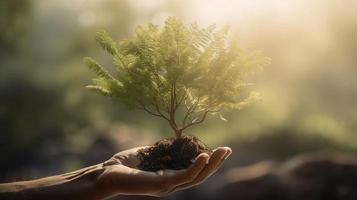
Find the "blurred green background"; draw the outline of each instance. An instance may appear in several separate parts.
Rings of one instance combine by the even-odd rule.
[[[234,153],[225,168],[244,165],[267,159],[281,160],[300,153],[325,149],[347,152],[355,152],[357,148],[357,39],[356,1],[319,0],[315,1],[301,0],[257,0],[243,1],[215,0],[210,1],[198,0],[187,1],[173,0],[168,1],[122,0],[52,0],[48,1],[34,0],[2,0],[0,6],[0,182],[26,179],[60,173],[104,161],[121,149],[152,143],[161,138],[173,135],[166,123],[139,111],[130,110],[111,100],[87,91],[84,87],[93,76],[82,62],[83,56],[91,56],[107,66],[111,65],[110,57],[103,53],[94,40],[95,32],[105,28],[117,41],[131,34],[137,25],[148,23],[162,24],[167,16],[176,16],[188,23],[196,22],[207,25],[216,23],[219,27],[229,23],[233,34],[237,34],[242,47],[260,50],[271,59],[273,63],[255,77],[256,89],[262,93],[263,101],[242,111],[231,111],[225,115],[229,122],[224,122],[216,118],[210,118],[207,122],[188,131],[188,134],[197,135],[210,146],[227,145],[233,148]]]

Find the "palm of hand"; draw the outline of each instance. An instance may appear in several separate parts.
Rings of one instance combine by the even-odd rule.
[[[199,184],[206,180],[210,176],[219,169],[223,162],[231,153],[231,149],[228,147],[220,147],[214,150],[214,152],[210,155],[203,153],[197,156],[196,160],[188,169],[180,170],[167,170],[167,169],[154,172],[143,171],[137,168],[140,161],[137,155],[138,150],[146,147],[139,147],[120,152],[116,154],[102,165],[107,169],[99,178],[99,185],[105,190],[113,195],[118,194],[131,194],[157,196],[164,196],[173,192],[191,187]]]

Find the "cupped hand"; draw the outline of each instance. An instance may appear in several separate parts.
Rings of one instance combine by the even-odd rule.
[[[214,150],[212,154],[210,155],[203,153],[197,156],[194,163],[189,168],[181,170],[160,170],[156,172],[150,172],[141,170],[137,168],[140,161],[137,154],[138,150],[145,147],[139,147],[120,152],[116,154],[110,159],[102,164],[105,170],[98,180],[97,188],[107,196],[111,196],[119,194],[147,195],[152,196],[164,196],[176,191],[192,187],[203,182],[221,167],[224,161],[232,152],[229,147],[220,147]]]

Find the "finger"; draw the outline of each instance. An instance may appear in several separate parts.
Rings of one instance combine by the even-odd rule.
[[[214,171],[224,159],[225,156],[230,149],[231,148],[225,147],[218,147],[213,153],[209,160],[209,162],[207,166],[205,168],[199,175],[195,181],[196,182],[201,182],[205,180],[208,177],[213,174]]]
[[[112,165],[121,164],[121,161],[118,159],[114,157],[113,157],[108,160],[104,162],[103,163],[103,167],[109,166]]]
[[[164,195],[166,195],[174,191],[179,185],[188,184],[196,179],[197,177],[204,168],[209,159],[209,155],[205,153],[203,153],[196,157],[196,158],[195,162],[188,169],[184,170],[162,170],[156,173],[162,176],[166,176],[168,178],[161,184],[160,193],[159,191],[159,196]]]
[[[220,165],[222,165],[225,158],[227,158],[227,156],[229,156],[232,151],[231,150],[229,147],[220,147],[215,150],[214,151],[209,160],[209,162],[201,172],[196,178],[195,180],[189,183],[183,184],[174,189],[176,190],[180,190],[184,189],[197,185],[201,183],[205,180],[211,175],[218,169]]]
[[[192,182],[204,168],[209,158],[209,156],[205,153],[198,156],[194,164],[191,165],[188,169],[182,170],[163,170],[156,172],[152,172],[144,171],[132,168],[122,165],[117,165],[109,166],[105,175],[102,179],[104,186],[109,188],[110,187],[114,188],[113,190],[120,192],[124,194],[137,194],[154,195],[167,194],[179,185],[186,184],[184,183]]]
[[[134,157],[136,156],[138,151],[142,149],[144,149],[149,147],[151,146],[140,146],[138,147],[137,147],[121,151],[115,154],[113,157],[118,159],[122,159],[126,157]]]
[[[231,148],[227,147],[227,152],[224,156],[223,159],[221,159],[220,163],[219,163],[213,173],[214,173],[219,169],[220,169],[224,162],[232,153],[232,152]]]
[[[142,147],[138,147],[122,151],[116,154],[111,158],[114,160],[119,161],[119,163],[132,168],[136,168],[139,164],[141,161],[137,155],[139,150],[150,147],[148,146],[140,146]]]
[[[172,182],[171,186],[175,187],[180,185],[192,182],[195,180],[205,167],[206,163],[208,162],[209,156],[209,155],[205,153],[201,153],[196,159],[194,163],[186,170],[178,171],[172,178],[172,180],[175,182]]]

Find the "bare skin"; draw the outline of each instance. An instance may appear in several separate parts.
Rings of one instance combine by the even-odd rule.
[[[68,173],[64,174],[35,180],[0,184],[0,199],[51,199],[55,200],[72,199],[87,199],[85,200],[104,199],[120,194],[133,195],[165,196],[177,191],[189,188],[202,183],[220,168],[224,161],[232,152],[229,147],[219,147],[210,155],[203,153],[197,156],[195,161],[188,169],[180,170],[162,170],[155,172],[140,171],[137,167],[140,161],[137,155],[138,149],[146,147],[139,147],[117,153],[110,159],[104,163],[92,166]]]

